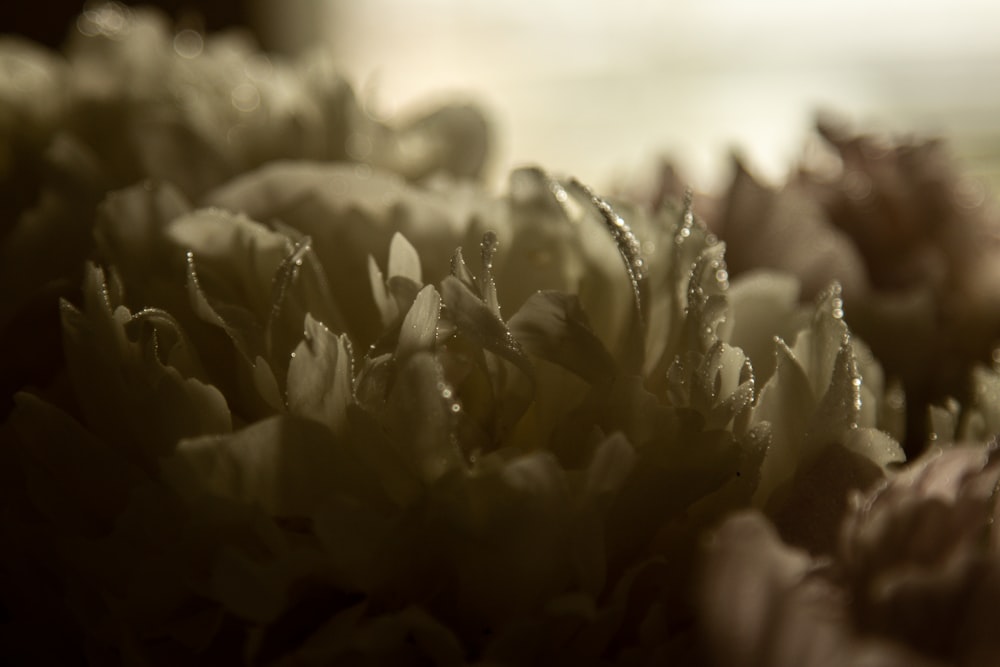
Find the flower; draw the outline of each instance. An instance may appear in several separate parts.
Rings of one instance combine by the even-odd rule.
[[[853,330],[872,347],[889,375],[903,384],[909,404],[906,449],[913,455],[926,446],[928,407],[954,397],[965,403],[970,394],[969,372],[975,364],[989,362],[1000,332],[994,276],[1000,242],[1000,224],[983,184],[958,172],[941,140],[901,139],[892,143],[874,136],[852,134],[847,127],[827,119],[819,122],[819,133],[832,150],[822,167],[799,169],[777,190],[759,183],[737,160],[730,189],[709,210],[708,224],[729,246],[728,263],[733,276],[762,267],[792,272],[801,278],[806,298],[821,291],[832,279],[841,282],[849,306],[845,312]],[[677,190],[677,177],[666,169],[661,183],[665,193]]]
[[[59,298],[78,298],[83,263],[93,252],[93,228],[98,205],[109,192],[141,182],[168,183],[188,201],[197,201],[211,189],[258,165],[282,159],[342,161],[355,163],[361,172],[377,166],[416,181],[436,174],[475,179],[483,170],[490,138],[483,114],[468,104],[444,106],[389,124],[372,116],[322,52],[311,53],[291,62],[264,56],[244,34],[231,33],[204,36],[187,29],[175,33],[165,17],[155,11],[112,2],[88,5],[61,55],[12,37],[0,40],[0,98],[4,106],[0,122],[0,284],[0,374],[3,378],[4,414],[10,410],[9,397],[22,386],[50,383],[60,362],[50,352],[59,336],[57,311],[51,305]]]
[[[695,215],[692,199],[663,198],[653,210],[627,198],[604,199],[585,185],[532,167],[517,170],[499,195],[476,181],[486,136],[479,114],[454,106],[393,129],[363,114],[347,88],[318,64],[269,64],[238,38],[168,33],[161,18],[112,4],[86,8],[65,62],[17,45],[14,55],[49,72],[34,83],[59,103],[37,119],[22,99],[10,127],[31,130],[13,154],[37,193],[16,204],[2,252],[36,266],[23,296],[10,275],[0,273],[0,288],[20,299],[0,319],[12,348],[46,360],[45,370],[26,363],[0,431],[0,530],[5,548],[0,584],[11,653],[18,661],[183,664],[638,664],[905,663],[993,656],[988,634],[993,559],[988,529],[997,481],[992,446],[983,445],[1000,426],[998,370],[977,365],[969,400],[933,407],[934,453],[907,465],[902,447],[905,400],[873,349],[850,331],[844,312],[856,286],[757,269],[732,276],[726,258],[744,252],[735,238],[729,247]],[[965,636],[935,609],[941,602],[976,621]],[[72,220],[72,248],[51,241]]]
[[[13,495],[57,532],[76,536],[72,553],[48,547],[43,567],[77,595],[113,597],[114,606],[84,612],[105,629],[83,633],[105,648],[127,641],[143,656],[165,641],[186,656],[219,650],[235,626],[250,654],[326,662],[358,652],[392,656],[405,636],[442,660],[561,661],[587,664],[606,654],[673,651],[689,641],[670,629],[650,644],[635,644],[626,617],[688,617],[688,581],[696,535],[727,513],[752,504],[791,516],[796,480],[822,462],[832,447],[843,460],[843,491],[868,481],[902,456],[897,444],[876,428],[884,414],[879,367],[846,331],[836,287],[809,310],[796,305],[795,283],[769,274],[729,287],[720,245],[684,206],[653,221],[633,211],[631,226],[588,188],[529,169],[512,174],[510,194],[499,198],[465,185],[414,186],[394,175],[333,164],[278,163],[247,174],[204,197],[215,207],[194,208],[170,185],[143,184],[111,194],[100,207],[96,231],[98,264],[87,268],[81,307],[62,301],[62,327],[70,396],[18,397],[9,436],[32,484]],[[64,495],[98,482],[89,466],[73,471],[71,485],[35,470],[78,440],[129,468],[97,517]],[[110,564],[154,558],[164,570],[147,586],[137,571],[126,588],[114,584]],[[143,535],[141,517],[158,505],[164,531],[183,548],[162,556],[163,539]],[[771,367],[762,359],[759,391],[752,361],[736,344],[777,356]],[[193,607],[214,621],[206,627],[186,615]],[[796,336],[790,346],[766,342],[786,331]],[[173,623],[197,625],[196,637],[183,634]],[[642,600],[635,600],[636,583],[649,578]],[[465,256],[480,255],[477,278]]]
[[[877,664],[882,665],[993,664],[1000,650],[995,637],[997,583],[996,538],[992,531],[1000,473],[995,446],[965,445],[945,449],[935,448],[867,493],[854,495],[835,549],[827,558],[815,558],[783,544],[761,515],[738,515],[724,523],[709,546],[702,587],[702,607],[708,643],[722,665],[800,665]]]

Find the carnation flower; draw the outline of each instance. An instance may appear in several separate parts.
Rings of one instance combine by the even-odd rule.
[[[413,186],[388,173],[359,174],[353,167],[300,162],[269,165],[206,195],[216,207],[195,209],[170,185],[140,185],[115,193],[101,205],[96,231],[99,265],[87,268],[81,305],[62,302],[62,325],[70,395],[20,396],[7,432],[29,484],[13,495],[74,549],[45,548],[37,566],[78,596],[114,601],[79,609],[89,620],[75,630],[106,650],[127,643],[146,656],[164,641],[184,656],[222,650],[234,630],[250,655],[326,662],[359,653],[386,660],[415,650],[465,660],[593,662],[603,657],[678,651],[692,641],[675,624],[689,622],[687,578],[695,535],[731,510],[756,503],[796,524],[795,482],[836,450],[845,472],[840,492],[864,483],[903,455],[892,439],[875,428],[885,416],[878,365],[848,336],[835,286],[810,310],[796,306],[795,283],[767,274],[729,288],[720,245],[684,206],[652,220],[632,211],[629,224],[587,188],[528,169],[512,175],[510,195],[498,198],[464,185]],[[98,509],[73,500],[107,473],[88,464],[72,471],[68,482],[47,472],[66,446],[127,467]],[[161,539],[135,534],[152,505],[183,552],[163,560]],[[112,563],[141,563],[154,556],[164,570],[148,586],[136,565],[120,566],[129,585],[110,581]],[[635,638],[626,620],[637,615],[664,627],[653,638]],[[752,360],[737,344],[774,356],[757,385]],[[216,619],[209,628],[188,617],[188,608]],[[792,347],[768,340],[789,330],[795,335]],[[174,625],[199,626],[193,638]]]
[[[728,261],[733,276],[761,267],[790,271],[801,278],[805,297],[816,294],[833,279],[842,283],[849,306],[846,313],[853,329],[870,344],[891,377],[902,381],[909,403],[907,448],[914,453],[926,446],[926,408],[954,396],[964,402],[970,395],[969,373],[974,364],[988,362],[1000,336],[995,275],[1000,241],[1000,222],[982,184],[957,172],[941,140],[901,139],[893,143],[874,136],[852,134],[846,127],[822,120],[818,132],[832,149],[837,166],[799,170],[781,188],[773,189],[758,182],[738,161],[726,195],[709,210],[708,225],[729,244]],[[666,168],[661,183],[664,193],[677,190],[677,175]]]
[[[992,531],[1000,473],[995,446],[965,445],[932,449],[868,493],[854,495],[835,550],[826,558],[813,558],[782,543],[762,516],[750,514],[735,517],[723,524],[708,549],[703,582],[702,613],[709,643],[722,665],[884,665],[995,664],[1000,657],[996,635],[997,563],[996,538]]]
[[[174,31],[166,18],[156,11],[107,2],[87,7],[61,55],[13,38],[0,38],[0,145],[0,331],[3,343],[0,370],[6,397],[25,384],[45,384],[55,372],[50,351],[58,337],[58,321],[50,305],[55,297],[77,298],[83,262],[93,252],[92,229],[97,205],[109,191],[144,181],[168,183],[191,201],[248,169],[278,159],[353,161],[363,173],[377,166],[416,180],[440,173],[476,178],[484,167],[489,137],[483,114],[467,104],[440,107],[390,125],[371,116],[322,51],[289,62],[261,54],[246,35],[236,32],[204,36],[189,30]]]
[[[500,195],[477,183],[487,133],[479,113],[449,106],[409,125],[390,127],[362,113],[349,89],[320,62],[270,63],[237,36],[171,35],[161,17],[111,4],[86,8],[65,58],[8,42],[1,56],[31,72],[42,115],[17,93],[5,131],[25,137],[8,162],[32,195],[12,202],[2,252],[35,268],[22,277],[0,272],[0,290],[17,297],[0,314],[6,344],[25,357],[0,434],[3,633],[14,659],[52,664],[671,664],[930,664],[955,657],[975,664],[994,655],[988,632],[992,550],[988,528],[997,484],[993,447],[947,443],[989,440],[1000,426],[1000,372],[977,365],[969,400],[938,405],[929,414],[938,449],[907,467],[902,447],[906,399],[882,369],[879,352],[852,334],[844,317],[858,285],[748,268],[734,278],[726,261],[747,239],[725,244],[696,215],[692,197],[665,198],[652,210],[626,198],[605,199],[581,183],[532,167],[516,170]],[[938,604],[973,623],[965,631],[940,612]]]

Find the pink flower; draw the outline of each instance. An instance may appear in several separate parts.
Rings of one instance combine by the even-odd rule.
[[[866,494],[856,493],[841,528],[835,552],[818,558],[785,545],[763,516],[744,514],[724,523],[708,546],[702,581],[702,617],[709,648],[719,665],[991,665],[1000,660],[1000,640],[995,630],[1000,617],[1000,541],[993,529],[1000,478],[1000,456],[995,446],[965,445],[946,450],[934,449]]]

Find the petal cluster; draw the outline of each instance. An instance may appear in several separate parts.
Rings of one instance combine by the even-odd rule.
[[[953,355],[943,362],[971,368],[972,390],[926,411],[929,452],[906,463],[909,377],[899,371],[878,318],[898,316],[878,290],[911,288],[911,246],[862,288],[808,254],[800,267],[755,260],[759,244],[788,216],[730,196],[727,225],[700,219],[692,196],[660,197],[653,208],[629,197],[606,198],[580,182],[528,167],[514,171],[501,194],[477,181],[488,135],[481,115],[467,106],[445,107],[407,125],[372,118],[323,61],[270,62],[239,37],[175,31],[158,15],[113,4],[87,6],[64,56],[15,41],[0,42],[0,66],[18,75],[0,83],[11,104],[0,126],[12,149],[2,157],[0,316],[7,391],[0,435],[0,597],[7,654],[26,663],[331,665],[988,664],[995,660],[996,558],[992,522],[999,480],[993,439],[1000,428],[1000,376],[995,368]],[[857,236],[867,263],[893,243],[854,219],[893,225],[885,210],[843,208],[836,186],[806,180],[771,198],[798,197]],[[915,192],[886,185],[913,166],[898,152],[851,169],[870,169],[891,207],[910,209]],[[852,297],[873,313],[853,333]],[[854,143],[831,133],[848,164]]]

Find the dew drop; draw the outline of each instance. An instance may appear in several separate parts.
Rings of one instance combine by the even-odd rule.
[[[840,297],[836,297],[831,300],[831,315],[836,319],[842,319],[844,315],[843,306],[843,301]]]
[[[480,246],[481,248],[481,260],[484,269],[489,270],[493,269],[493,259],[499,245],[498,239],[496,234],[493,230],[489,230],[484,233]]]

